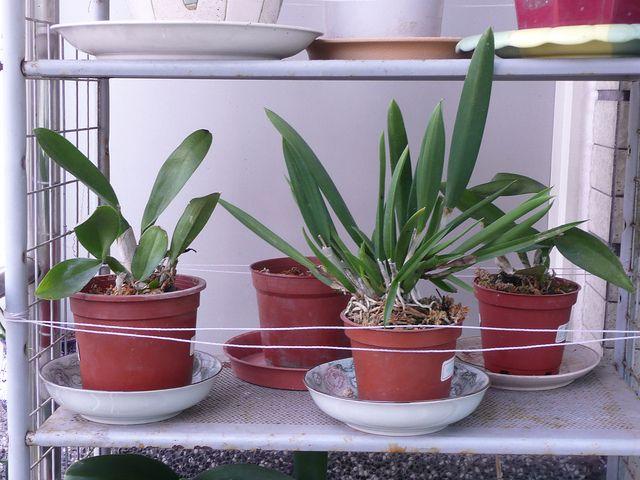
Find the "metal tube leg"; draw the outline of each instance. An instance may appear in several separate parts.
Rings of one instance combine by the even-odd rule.
[[[0,159],[4,184],[4,219],[6,223],[6,310],[9,315],[18,315],[27,310],[27,274],[25,252],[27,239],[26,172],[25,168],[26,102],[25,80],[20,69],[25,50],[25,15],[24,2],[20,0],[0,2],[1,61],[3,69],[0,75]],[[29,479],[30,463],[29,449],[26,445],[25,439],[29,424],[29,406],[27,344],[28,324],[8,321],[7,326],[8,409],[8,434],[9,442],[8,477],[12,480],[25,480]]]

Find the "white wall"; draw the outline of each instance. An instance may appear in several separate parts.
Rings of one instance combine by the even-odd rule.
[[[279,138],[262,111],[265,106],[281,114],[303,134],[327,167],[357,218],[365,228],[370,228],[374,215],[377,166],[377,139],[384,126],[388,103],[395,98],[403,109],[412,144],[415,152],[430,113],[437,101],[444,97],[447,126],[450,133],[461,83],[397,82],[179,81],[113,80],[111,97],[112,119],[111,133],[112,179],[132,224],[138,223],[157,170],[165,158],[184,136],[198,128],[208,128],[215,134],[212,151],[196,175],[160,220],[161,225],[171,229],[188,199],[214,191],[221,191],[226,198],[246,208],[298,247],[303,248],[301,221],[288,191]],[[519,83],[496,83],[485,139],[474,181],[486,181],[498,171],[513,171],[532,176],[545,183],[549,182],[554,99],[554,85],[550,83]],[[183,256],[183,264],[241,265],[237,267],[209,267],[205,269],[236,270],[241,274],[193,272],[205,278],[209,285],[203,297],[199,325],[257,326],[254,292],[244,265],[259,259],[278,256],[277,252],[244,229],[221,208],[194,246],[199,252]],[[507,0],[446,0],[443,35],[465,35],[478,33],[491,24],[497,29],[508,29],[516,26],[512,2]],[[281,22],[321,28],[322,22],[316,11],[304,7],[311,1],[285,0]],[[62,0],[64,21],[78,20],[87,14],[85,9],[70,11],[80,1]],[[127,18],[123,0],[112,0],[112,18]],[[201,339],[212,340],[229,337],[206,334]],[[470,306],[475,303],[470,295],[460,295]]]

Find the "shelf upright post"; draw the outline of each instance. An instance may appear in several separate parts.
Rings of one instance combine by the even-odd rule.
[[[5,278],[6,316],[13,319],[26,315],[28,300],[28,287],[26,258],[27,230],[26,137],[26,83],[21,68],[25,53],[25,5],[24,0],[0,1],[0,60],[2,67],[0,74],[0,162],[2,172],[4,197],[3,217],[6,225],[6,273]],[[7,359],[8,401],[8,436],[9,440],[8,477],[12,480],[28,480],[30,473],[30,452],[25,440],[29,425],[29,374],[27,352],[28,324],[8,320],[6,327],[7,335]]]
[[[625,174],[623,206],[623,229],[621,239],[620,259],[626,271],[631,277],[636,288],[636,292],[630,293],[620,289],[620,296],[616,314],[616,330],[633,330],[633,321],[640,313],[638,309],[638,289],[640,282],[640,187],[638,180],[640,176],[640,81],[631,82],[628,135],[628,142],[629,148]],[[615,342],[614,359],[618,373],[629,383],[630,373],[633,362],[634,348],[634,340]]]
[[[97,105],[98,147],[98,168],[109,180],[110,176],[109,136],[110,131],[109,128],[110,117],[109,104],[109,78],[101,78],[98,80],[97,101]],[[109,14],[110,0],[94,0],[90,6],[92,19],[98,21],[109,20],[110,12]]]

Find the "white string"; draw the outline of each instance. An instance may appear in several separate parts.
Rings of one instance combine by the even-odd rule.
[[[315,345],[257,345],[235,344],[169,337],[165,337],[154,335],[145,335],[98,330],[81,329],[71,326],[54,325],[50,322],[23,319],[19,321],[66,331],[71,331],[101,335],[120,336],[135,338],[150,339],[209,346],[254,349],[296,349],[308,350],[312,349],[379,352],[384,353],[468,353],[475,353],[497,351],[516,350],[590,344],[611,341],[619,341],[639,339],[640,335],[567,342],[504,347],[464,349],[435,349],[429,350],[389,349],[358,347],[350,347]],[[15,321],[16,314],[9,314],[11,321]]]
[[[282,327],[158,327],[127,326],[98,324],[77,322],[73,322],[74,326],[79,327],[124,330],[168,332],[211,331],[231,332],[236,331],[255,331],[262,332],[325,330],[379,330],[385,328],[377,325],[369,326],[304,326]],[[402,329],[413,330],[441,328],[446,329],[460,329],[515,332],[544,333],[557,333],[558,329],[515,328],[478,326],[472,325],[393,325],[388,329]],[[640,335],[640,330],[614,330],[592,329],[562,329],[567,333],[600,333]],[[8,321],[39,324],[42,320],[24,318],[17,314],[10,315],[5,315]],[[71,322],[45,320],[46,325],[60,325],[67,326]]]

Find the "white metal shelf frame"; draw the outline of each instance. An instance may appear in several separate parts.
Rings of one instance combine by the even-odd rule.
[[[468,60],[416,61],[273,61],[261,62],[61,60],[52,55],[30,57],[25,61],[24,1],[11,1],[0,4],[0,28],[5,34],[2,49],[0,80],[0,123],[3,127],[0,148],[6,182],[5,200],[8,228],[6,289],[8,314],[19,314],[31,307],[25,253],[41,245],[29,241],[27,213],[33,217],[46,211],[28,209],[27,179],[33,180],[33,172],[25,170],[26,140],[30,142],[27,129],[27,112],[32,112],[36,105],[25,103],[27,82],[49,82],[53,89],[59,80],[74,82],[90,80],[97,85],[98,119],[94,131],[97,136],[96,162],[108,176],[109,78],[198,78],[202,79],[439,81],[464,79]],[[169,422],[137,429],[102,427],[85,422],[61,409],[34,430],[30,418],[32,393],[27,388],[36,388],[35,372],[27,354],[42,332],[12,323],[8,325],[9,393],[10,480],[57,478],[56,461],[57,447],[76,446],[130,446],[133,437],[140,443],[158,446],[189,445],[188,433],[192,425],[184,418],[196,418],[198,440],[220,448],[268,448],[360,450],[394,450],[393,442],[385,449],[383,439],[353,432],[340,425],[327,424],[306,397],[305,407],[321,427],[317,429],[299,428],[291,421],[282,429],[260,426],[247,426],[247,422],[225,423],[214,415],[207,418],[215,424],[199,423],[197,409]],[[605,407],[616,411],[616,426],[626,420],[629,428],[607,429],[605,438],[597,439],[600,423],[582,424],[574,422],[564,429],[547,426],[532,430],[529,424],[526,436],[511,431],[508,442],[494,440],[505,429],[505,424],[476,417],[437,436],[414,439],[399,439],[397,452],[404,449],[428,452],[436,448],[448,452],[473,451],[488,453],[530,453],[638,455],[638,444],[633,442],[640,432],[640,402],[607,367],[598,370],[597,379],[616,395]],[[503,81],[610,80],[640,80],[640,59],[539,60],[497,60],[495,78]],[[638,138],[632,130],[632,153],[627,171],[626,224],[621,257],[637,282],[637,210]],[[269,415],[283,415],[273,397],[281,395],[288,403],[290,395],[235,383],[235,391],[250,390],[267,399],[258,409],[273,408]],[[623,295],[618,328],[628,330],[630,320],[636,316],[637,297]],[[619,371],[628,373],[633,357],[633,343],[617,347],[616,360]],[[640,125],[640,93],[636,82],[632,95],[631,125]],[[91,0],[95,20],[108,18],[108,0]],[[498,413],[519,397],[513,395],[507,403],[500,404],[500,394],[491,393],[494,411]],[[44,242],[50,247],[60,241],[62,232],[47,229]],[[51,199],[52,189],[50,185],[30,189],[32,197],[45,193]],[[577,386],[558,394],[588,395],[589,390]],[[235,433],[234,443],[224,443],[226,428]],[[603,414],[603,409],[594,408],[588,411],[588,419]],[[30,468],[43,460],[54,464],[52,468]],[[57,9],[57,0],[37,2]],[[52,42],[49,34],[38,36],[38,42]],[[569,401],[556,402],[560,409]],[[591,402],[595,408],[599,399],[593,398]],[[62,179],[60,187],[72,181]],[[215,407],[208,401],[203,406]]]

